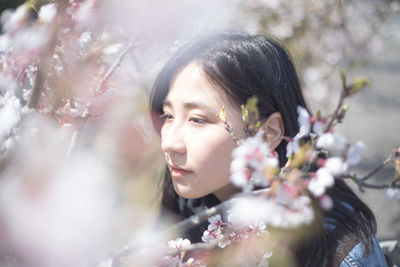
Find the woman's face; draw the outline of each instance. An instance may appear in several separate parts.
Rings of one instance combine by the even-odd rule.
[[[161,144],[170,170],[175,191],[184,198],[198,198],[213,193],[222,201],[238,190],[230,183],[229,172],[232,150],[237,146],[221,121],[215,116],[224,106],[228,122],[234,130],[235,135],[240,139],[245,137],[239,106],[234,107],[223,92],[207,80],[206,75],[196,63],[190,63],[172,80],[169,91],[163,105],[164,121],[161,131]]]

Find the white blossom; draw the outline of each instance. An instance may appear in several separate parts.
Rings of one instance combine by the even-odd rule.
[[[208,230],[210,230],[211,231],[221,227],[222,223],[221,215],[219,214],[213,216],[209,218],[208,219],[208,220],[210,224],[209,223]]]
[[[388,199],[399,200],[400,200],[400,189],[398,188],[388,188],[386,191],[386,195]]]
[[[298,118],[297,120],[300,128],[298,133],[295,138],[301,138],[309,135],[311,131],[311,126],[313,132],[318,135],[322,135],[324,131],[324,129],[326,122],[325,120],[321,119],[316,120],[315,118],[311,117],[308,111],[303,107],[298,105],[297,110],[298,114]]]
[[[365,149],[365,146],[363,142],[359,141],[357,143],[353,144],[348,148],[346,156],[346,163],[350,166],[355,165],[359,163],[361,159],[361,155]]]
[[[333,158],[328,158],[325,162],[324,167],[333,175],[337,175],[342,174],[345,169],[344,163],[342,158],[338,157],[331,157]]]
[[[182,248],[184,248],[190,245],[191,244],[190,240],[186,239],[178,238],[176,240],[172,240],[168,241],[168,246],[169,248],[174,250],[178,250]]]
[[[210,224],[208,225],[208,229],[204,232],[202,237],[202,241],[208,243],[214,242],[218,242],[219,247],[224,247],[230,243],[228,240],[228,242],[224,242],[224,238],[221,227],[222,223],[221,215],[217,214],[217,215],[210,217],[208,220]]]
[[[39,14],[39,18],[42,22],[49,23],[53,20],[56,15],[57,12],[55,4],[51,3],[53,4],[48,4],[41,7],[38,16]]]
[[[81,34],[79,38],[79,42],[81,46],[87,45],[85,44],[87,43],[92,39],[91,34],[91,32],[90,31],[86,31],[82,33]]]
[[[111,55],[117,53],[122,48],[122,44],[120,43],[115,43],[117,44],[113,44],[106,46],[103,50],[103,54],[106,55]]]
[[[313,132],[317,134],[318,135],[319,135],[323,134],[325,125],[326,124],[322,121],[317,120],[317,121],[314,122],[313,127]]]
[[[334,178],[330,172],[327,168],[319,168],[315,174],[315,177],[311,178],[311,179],[308,185],[308,189],[314,196],[319,197],[325,193],[326,192],[326,188],[331,188],[334,184]]]
[[[298,136],[301,137],[307,136],[310,132],[311,130],[310,115],[307,110],[303,107],[302,106],[298,106],[297,109],[298,114],[298,118],[297,120],[300,128],[299,131]]]
[[[28,5],[20,5],[13,13],[8,15],[6,20],[2,14],[2,27],[5,32],[9,32],[17,30],[25,21],[28,15]]]
[[[319,137],[316,143],[317,148],[320,148],[328,150],[341,151],[345,148],[346,142],[344,138],[340,136],[333,133],[325,133]]]
[[[269,156],[270,152],[268,145],[264,142],[263,137],[263,133],[261,130],[258,134],[253,137],[250,137],[241,142],[241,145],[232,151],[232,157],[233,159],[230,166],[231,175],[230,178],[233,184],[244,189],[248,186],[250,179],[257,185],[267,186],[269,181],[266,181],[263,170],[265,162]]]
[[[288,141],[286,149],[286,157],[288,158],[292,155],[296,153],[300,150],[299,139],[295,137],[295,138],[291,139],[293,140]]]
[[[13,132],[22,118],[23,114],[27,113],[29,110],[24,109],[21,104],[19,99],[15,95],[9,91],[7,91],[3,98],[0,95],[0,154],[4,150],[13,146],[13,141],[9,138],[13,138],[12,134],[16,132]]]
[[[288,228],[310,223],[314,217],[313,211],[310,198],[306,196],[301,196],[297,198],[288,198],[291,202],[289,206],[280,204],[275,199],[262,199],[254,197],[243,197],[234,199],[233,206],[228,217],[228,221],[239,227],[247,227],[250,225],[260,225],[260,222],[264,222],[267,226]]]

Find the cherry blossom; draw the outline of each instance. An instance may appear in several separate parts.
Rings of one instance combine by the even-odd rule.
[[[296,153],[300,150],[299,139],[297,135],[296,136],[288,141],[286,149],[286,157],[288,158],[292,155]]]
[[[257,234],[255,235],[261,235],[269,232],[266,230],[267,226],[264,221],[259,221],[253,224],[249,224],[249,228],[254,232]]]
[[[190,240],[186,239],[178,238],[176,240],[172,240],[168,241],[168,246],[169,248],[174,250],[178,250],[185,247],[189,246],[191,244]]]
[[[328,132],[330,133],[325,133],[318,138],[316,145],[317,148],[321,148],[329,150],[339,151],[340,152],[344,149],[346,144],[346,140],[342,137],[339,135],[332,133]]]
[[[52,21],[56,15],[56,11],[57,12],[55,4],[48,4],[41,7],[38,16],[39,14],[39,19],[44,23],[48,23],[52,22]]]
[[[323,195],[326,191],[326,189],[332,187],[334,184],[334,178],[331,172],[326,168],[321,168],[316,171],[316,172],[314,177],[312,177],[308,185],[308,189],[314,196],[319,197]]]
[[[388,188],[386,191],[386,195],[388,199],[399,200],[400,200],[400,189],[396,188]]]
[[[309,224],[314,217],[313,211],[310,198],[306,196],[300,196],[297,198],[288,197],[283,197],[287,200],[285,204],[281,203],[277,200],[273,199],[265,199],[253,197],[245,197],[234,199],[232,209],[231,209],[227,220],[238,227],[247,227],[250,225],[256,225],[263,221],[267,226],[278,227],[295,227],[304,224]],[[281,194],[287,194],[283,190]],[[282,195],[279,199],[283,199]]]
[[[350,145],[350,146],[347,151],[345,163],[349,166],[351,166],[355,165],[359,163],[361,159],[361,155],[364,151],[365,150],[365,146],[363,142],[359,141],[357,143]]]
[[[321,119],[316,119],[315,117],[311,117],[308,111],[303,107],[298,105],[297,109],[298,115],[298,121],[300,129],[297,135],[299,138],[310,135],[311,129],[312,129],[315,134],[320,135],[322,134],[324,130],[325,120]]]
[[[322,209],[326,210],[330,210],[333,206],[334,204],[332,199],[329,195],[325,194],[320,197],[319,196],[318,202],[319,200],[319,205],[320,205]]]
[[[263,141],[263,132],[261,131],[254,136],[255,137],[250,137],[242,141],[240,146],[234,149],[232,153],[232,161],[230,167],[231,174],[230,178],[234,185],[246,189],[250,182],[251,182],[257,185],[266,186],[270,183],[265,179],[264,172],[265,165],[272,167],[271,164],[275,166],[276,160],[267,160],[270,154],[270,151],[267,144]]]
[[[210,224],[208,225],[208,229],[204,232],[202,237],[202,241],[208,243],[214,242],[218,242],[219,247],[224,247],[230,243],[223,240],[224,238],[221,226],[222,226],[222,222],[221,215],[217,214],[217,215],[210,217],[208,220]]]
[[[345,166],[342,158],[338,157],[331,157],[333,158],[328,158],[328,159],[324,161],[324,166],[333,176],[338,175],[344,172],[345,170]]]

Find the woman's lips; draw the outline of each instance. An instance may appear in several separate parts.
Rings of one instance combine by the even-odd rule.
[[[191,171],[190,171],[182,169],[171,167],[170,172],[172,177],[176,178],[180,178],[185,176],[193,172]]]

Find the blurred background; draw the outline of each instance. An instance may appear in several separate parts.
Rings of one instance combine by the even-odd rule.
[[[213,30],[232,29],[276,37],[287,47],[293,57],[308,101],[313,111],[320,110],[327,115],[334,108],[340,93],[339,69],[345,69],[349,79],[359,76],[368,76],[372,83],[362,92],[349,98],[350,108],[343,124],[337,130],[352,143],[362,139],[367,148],[361,163],[352,171],[364,175],[387,158],[393,148],[400,145],[400,87],[400,1],[379,0],[229,0],[211,1],[158,0],[142,1],[117,0],[57,1],[0,1],[1,20],[0,57],[0,237],[0,264],[10,264],[17,260],[23,266],[86,266],[130,242],[144,242],[154,231],[152,223],[157,216],[158,180],[163,170],[163,160],[159,145],[159,138],[153,130],[148,110],[148,97],[154,78],[165,62],[180,45],[194,35]],[[367,190],[363,193],[354,185],[355,192],[375,211],[378,222],[378,239],[400,239],[400,206],[398,201],[388,199],[384,190]],[[377,174],[371,181],[378,183],[391,181],[395,173],[390,165]]]

